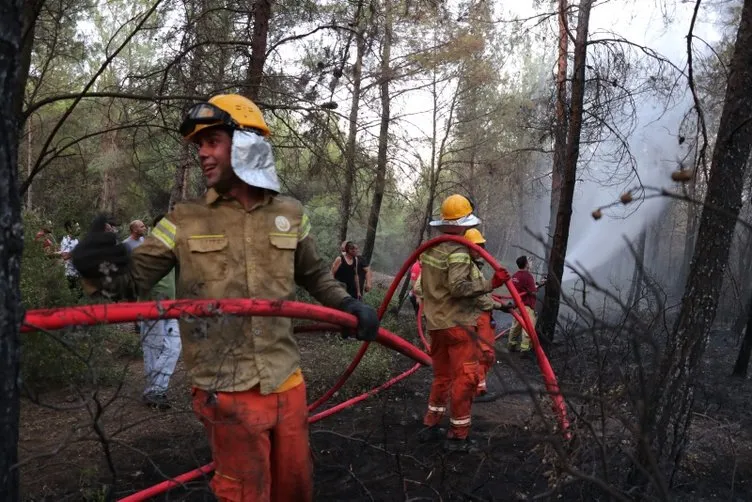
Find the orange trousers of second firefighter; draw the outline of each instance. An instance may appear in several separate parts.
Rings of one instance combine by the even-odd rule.
[[[430,349],[434,374],[427,413],[424,417],[424,425],[431,427],[438,425],[446,411],[447,404],[451,399],[451,406],[449,438],[466,439],[470,431],[472,402],[479,380],[479,346],[477,338],[477,329],[473,327],[456,326],[452,328],[428,331],[431,337],[431,345]]]
[[[313,480],[308,431],[308,417],[305,384],[302,383],[284,392],[262,395],[257,387],[248,391],[211,393],[197,388],[193,389],[193,410],[206,428],[216,469],[210,485],[219,502],[273,502],[296,501],[308,502],[313,500]]]
[[[480,357],[479,366],[480,368],[479,381],[477,388],[477,395],[484,394],[487,390],[486,378],[491,368],[496,361],[495,344],[495,331],[492,325],[492,312],[482,312],[477,321],[477,326],[480,349]]]

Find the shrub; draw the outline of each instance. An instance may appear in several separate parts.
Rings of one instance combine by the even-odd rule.
[[[362,344],[355,339],[343,339],[338,332],[321,335],[302,335],[307,338],[302,341],[304,354],[303,365],[311,396],[316,397],[329,388],[350,363]],[[369,390],[382,384],[395,375],[409,361],[403,356],[393,352],[377,343],[372,343],[363,359],[351,377],[339,393],[335,401],[340,401]],[[411,312],[397,315],[387,312],[382,322],[382,326],[420,347],[414,316]],[[382,288],[376,288],[365,295],[365,302],[377,309],[387,291]],[[298,290],[298,300],[304,302],[313,302],[312,298],[303,290]]]
[[[71,385],[111,383],[122,374],[111,362],[115,355],[133,354],[133,345],[138,343],[138,335],[131,332],[124,332],[109,326],[96,326],[83,328],[73,328],[51,332],[37,332],[22,334],[21,363],[21,379],[28,393],[46,389]],[[59,259],[50,258],[45,252],[40,242],[34,240],[35,233],[42,225],[42,220],[35,215],[27,213],[24,217],[25,237],[20,284],[23,305],[26,310],[77,305],[77,294],[69,289],[62,264]]]
[[[24,217],[24,224],[25,232],[20,285],[21,289],[22,305],[27,309],[48,308],[76,304],[76,296],[69,290],[62,263],[59,259],[51,258],[46,254],[41,243],[33,239],[37,231],[43,224],[41,219],[32,214],[26,213]]]

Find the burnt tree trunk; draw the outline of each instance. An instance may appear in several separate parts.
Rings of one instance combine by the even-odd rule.
[[[19,80],[25,80],[23,73],[22,7],[24,3],[20,0],[0,0],[0,90],[0,148],[0,453],[0,501],[19,501],[19,478],[17,469],[20,403],[19,399],[20,327],[24,314],[21,304],[20,291],[20,269],[23,244],[23,232],[21,216],[21,199],[18,187],[18,147],[21,111],[18,104],[23,98],[23,90],[19,85]]]
[[[567,120],[566,108],[567,100],[567,79],[568,45],[569,36],[568,32],[567,13],[568,7],[567,0],[559,0],[559,38],[557,70],[557,88],[555,108],[554,139],[554,157],[553,161],[550,208],[550,213],[547,244],[550,248],[553,244],[553,235],[556,224],[560,194],[563,178],[566,150]]]
[[[568,126],[564,169],[556,220],[556,224],[548,262],[548,279],[542,312],[536,328],[544,342],[553,342],[560,302],[561,285],[568,242],[579,150],[579,146],[582,124],[589,17],[593,0],[583,0],[579,7],[577,30],[574,46],[574,67],[572,79],[571,105]]]
[[[638,238],[637,247],[634,251],[635,265],[627,301],[627,305],[630,310],[636,307],[642,293],[645,269],[645,253],[648,229],[645,228]]]
[[[349,220],[352,209],[353,189],[356,174],[357,126],[361,93],[362,73],[362,65],[366,47],[364,22],[360,19],[363,4],[361,0],[358,4],[354,23],[358,26],[356,37],[356,59],[352,69],[353,73],[352,78],[353,86],[349,119],[349,128],[345,155],[346,167],[340,210],[341,210],[339,241],[347,240]]]
[[[368,222],[363,255],[369,264],[372,259],[381,207],[386,186],[388,135],[390,116],[390,104],[389,85],[391,78],[391,69],[390,65],[392,37],[392,14],[391,0],[384,0],[383,4],[384,12],[384,32],[382,52],[380,83],[381,116],[377,160],[377,170],[373,197]]]
[[[655,459],[655,463],[643,463],[653,474],[671,482],[683,457],[691,423],[695,389],[703,355],[715,317],[737,218],[741,207],[744,173],[752,145],[752,95],[749,91],[752,87],[752,0],[745,0],[738,29],[707,187],[696,240],[703,245],[695,247],[678,318],[667,340],[656,382],[651,388],[652,392],[646,405],[643,430],[645,447],[640,452],[641,460]]]
[[[698,222],[698,209],[694,204],[690,204],[687,209],[687,219],[684,240],[684,250],[682,255],[682,259],[677,278],[678,283],[676,287],[681,288],[686,282],[693,255],[696,242]],[[693,199],[697,199],[697,171],[695,171],[694,177],[688,185],[688,195]]]
[[[739,278],[739,286],[741,301],[740,310],[732,326],[732,331],[741,334],[741,333],[748,321],[749,310],[749,304],[744,304],[744,299],[752,296],[752,289],[750,285],[752,281],[752,234],[747,228],[740,227],[739,244],[737,266],[735,276]]]
[[[752,298],[751,298],[747,305],[747,314],[746,331],[737,358],[732,374],[733,376],[742,377],[746,377],[748,373],[748,369],[751,353],[752,355]]]
[[[253,31],[251,43],[251,54],[247,76],[247,85],[246,96],[253,101],[257,100],[260,92],[260,88],[266,56],[269,21],[271,16],[272,4],[272,0],[256,0],[253,6]]]

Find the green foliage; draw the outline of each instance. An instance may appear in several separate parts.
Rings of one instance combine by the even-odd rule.
[[[112,362],[117,354],[133,354],[134,343],[139,344],[139,336],[135,333],[121,332],[107,325],[83,328],[69,329],[52,332],[42,332],[28,333],[24,335],[22,348],[21,376],[23,384],[27,391],[34,393],[45,390],[70,386],[82,386],[113,385],[121,381],[127,369],[127,363],[119,365]]]
[[[35,241],[35,234],[46,224],[37,216],[26,212],[23,217],[25,232],[24,249],[22,257],[21,290],[23,308],[30,309],[47,308],[75,304],[77,298],[69,289],[67,283],[62,262],[56,258],[51,258],[45,252],[41,242]],[[62,235],[56,235],[58,243]]]
[[[112,383],[121,377],[122,371],[112,364],[113,357],[122,356],[134,357],[140,345],[138,333],[123,332],[108,326],[94,327],[69,329],[52,332],[35,332],[22,335],[22,349],[21,378],[28,391],[35,391],[74,384],[78,385]],[[21,276],[21,292],[23,305],[27,310],[75,305],[77,301],[77,294],[69,289],[62,264],[59,259],[51,259],[44,251],[41,243],[34,240],[35,233],[42,225],[41,218],[27,212],[24,216],[25,238]]]
[[[370,390],[382,384],[392,376],[393,371],[392,367],[393,353],[389,350],[374,342],[369,347],[359,365],[339,394],[342,399],[346,399]],[[360,348],[361,343],[353,338],[344,339],[339,336],[329,336],[327,342],[328,357],[341,365],[338,371],[342,372],[353,359]]]
[[[324,341],[313,339],[316,347],[313,357],[303,348],[303,365],[311,396],[318,396],[330,387],[355,356],[362,344],[352,337],[344,338],[338,332],[321,335],[301,335],[308,337],[324,337]],[[346,399],[367,391],[384,383],[395,374],[397,359],[404,357],[376,343],[372,343],[361,362],[349,380],[337,395],[338,400]],[[387,311],[381,326],[415,344],[419,344],[414,316],[410,313],[403,315],[395,315]],[[376,309],[383,300],[386,290],[381,288],[377,288],[366,294],[364,301]],[[298,295],[298,301],[313,302],[309,295],[301,289]],[[395,298],[389,306],[397,305]],[[305,347],[312,342],[306,341]]]
[[[326,264],[330,265],[339,253],[338,227],[339,221],[339,213],[337,204],[333,195],[322,195],[314,198],[306,205],[306,209],[309,215],[312,227],[312,233],[316,240],[318,250],[320,255]]]

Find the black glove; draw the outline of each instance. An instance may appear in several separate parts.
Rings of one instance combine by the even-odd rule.
[[[380,323],[376,310],[370,306],[359,301],[352,297],[348,296],[342,302],[339,307],[342,311],[352,314],[357,317],[358,323],[356,336],[357,340],[370,341],[376,340]]]
[[[509,302],[505,304],[502,304],[499,310],[500,310],[506,313],[510,313],[516,306],[513,302]]]
[[[121,275],[127,271],[130,260],[127,247],[118,241],[116,234],[104,231],[104,225],[107,221],[106,217],[100,216],[94,220],[87,235],[72,251],[71,256],[73,265],[82,277],[91,279],[109,276]]]

